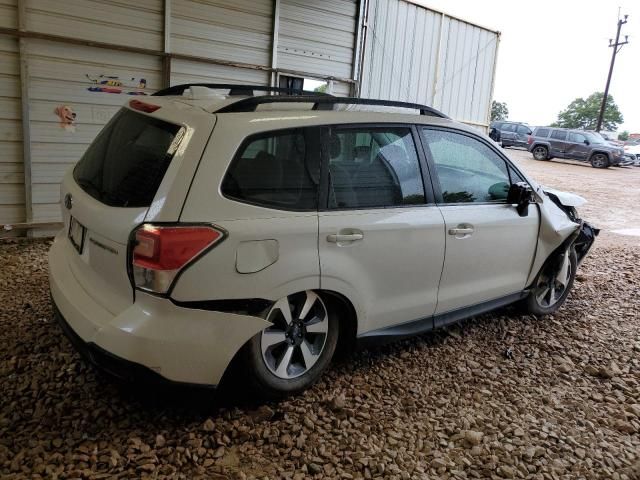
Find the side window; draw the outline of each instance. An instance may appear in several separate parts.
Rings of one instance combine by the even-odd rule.
[[[579,143],[584,143],[586,139],[586,136],[582,134],[573,132],[570,132],[568,137],[570,142]]]
[[[501,130],[504,131],[511,132],[515,132],[515,128],[517,127],[513,124],[503,124]]]
[[[517,133],[520,134],[527,134],[527,135],[532,133],[530,128],[524,125],[518,125],[517,129]]]
[[[540,128],[535,131],[535,136],[542,137],[548,137],[549,133],[549,129],[541,128]]]
[[[423,129],[422,132],[426,141],[427,149],[435,165],[444,203],[505,202],[511,182],[506,162],[486,145],[473,137],[466,135],[447,131]]]
[[[551,134],[551,138],[554,139],[558,140],[565,141],[567,137],[567,132],[562,130],[553,130]]]
[[[267,207],[291,210],[317,210],[319,171],[319,155],[312,155],[307,147],[308,130],[296,129],[295,130],[279,131],[251,136],[242,144],[222,182],[222,193],[230,198]]]
[[[410,128],[388,127],[375,127],[351,128],[331,127],[325,136],[323,150],[327,153],[329,164],[329,209],[390,207],[425,203],[425,193],[418,159]]]

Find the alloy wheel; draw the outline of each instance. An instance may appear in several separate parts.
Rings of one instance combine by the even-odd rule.
[[[601,154],[595,154],[592,160],[592,163],[593,167],[598,168],[602,168],[606,166],[607,164],[607,160],[605,156]]]
[[[268,369],[276,376],[283,379],[290,379],[298,377],[307,372],[319,359],[324,349],[329,327],[328,312],[322,300],[315,292],[309,290],[290,295],[279,300],[274,304],[266,319],[273,324],[262,332],[261,339],[261,349],[263,359]]]
[[[547,157],[547,150],[543,147],[535,147],[533,151],[533,155],[536,160],[545,160]]]
[[[553,262],[542,271],[536,283],[534,293],[537,303],[544,308],[549,308],[553,306],[561,300],[567,289],[572,275],[572,268],[568,250],[563,253],[561,257],[557,262]]]

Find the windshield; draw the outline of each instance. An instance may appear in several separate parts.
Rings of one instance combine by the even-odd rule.
[[[123,108],[109,122],[92,143],[74,169],[74,178],[84,191],[96,199],[107,205],[117,207],[142,207],[150,205],[171,161],[184,132],[181,127]]]

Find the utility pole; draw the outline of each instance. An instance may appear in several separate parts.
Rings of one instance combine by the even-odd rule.
[[[628,15],[624,15],[624,19],[618,19],[616,38],[614,44],[612,39],[609,40],[609,47],[613,47],[613,50],[609,72],[598,118],[596,129],[599,133],[601,129],[605,112],[609,89],[615,61],[617,53],[619,52],[622,46],[628,43],[628,36],[625,35],[625,42],[620,42],[621,26],[627,23]]]

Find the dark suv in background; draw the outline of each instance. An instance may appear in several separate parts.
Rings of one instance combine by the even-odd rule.
[[[523,122],[499,121],[491,122],[490,128],[496,130],[499,134],[498,138],[494,139],[504,147],[511,147],[511,146],[527,148],[527,139],[532,133],[532,127]]]
[[[578,160],[591,163],[594,168],[607,168],[613,165],[618,165],[624,160],[624,152],[622,148],[609,144],[600,136],[588,131],[546,127],[536,127],[533,133],[528,140],[528,149],[536,160],[549,160],[554,158]]]

